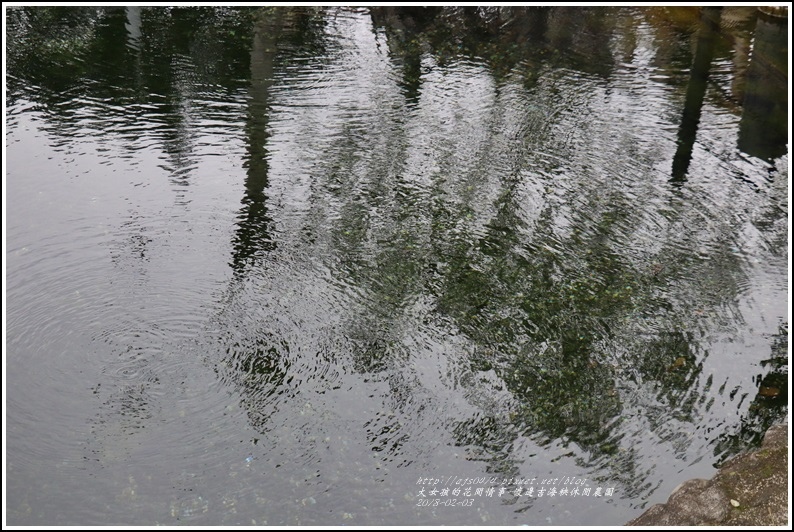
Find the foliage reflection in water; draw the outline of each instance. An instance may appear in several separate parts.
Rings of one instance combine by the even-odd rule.
[[[786,415],[788,142],[779,117],[787,112],[786,31],[751,8],[381,8],[94,8],[15,7],[7,10],[8,304],[8,517],[10,524],[622,524],[690,477],[710,475],[714,464],[756,442],[767,426]],[[418,478],[576,479],[612,492],[606,497],[540,497],[510,490],[451,508],[423,507]]]

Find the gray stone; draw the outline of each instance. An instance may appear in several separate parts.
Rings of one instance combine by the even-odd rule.
[[[724,464],[711,480],[697,479],[686,481],[674,490],[666,503],[653,506],[640,516],[629,522],[627,526],[698,526],[702,525],[757,526],[788,526],[788,425],[776,425],[767,431],[761,448],[756,451],[737,456]],[[738,502],[739,506],[732,504],[732,500]]]

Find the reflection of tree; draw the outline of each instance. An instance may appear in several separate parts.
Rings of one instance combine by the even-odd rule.
[[[690,77],[687,87],[686,98],[678,136],[678,148],[674,157],[671,182],[676,183],[684,182],[691,158],[707,84],[716,40],[719,28],[721,8],[702,7],[701,18],[701,24],[698,34],[694,61],[691,68]]]
[[[778,18],[759,15],[755,28],[752,54],[747,72],[739,134],[739,149],[762,159],[772,160],[787,153],[788,135],[787,125],[789,92],[788,87],[788,43],[787,18]]]
[[[719,8],[673,7],[651,8],[644,10],[645,17],[655,30],[655,63],[658,69],[671,72],[667,82],[678,85],[681,80],[677,73],[689,71],[685,104],[679,129],[678,148],[673,165],[672,183],[680,183],[684,180],[696,135],[700,111],[705,96],[711,104],[726,108],[732,113],[741,114],[738,146],[740,150],[763,159],[772,160],[786,153],[788,92],[787,88],[788,66],[786,19],[766,16],[756,7],[732,6]],[[729,82],[722,82],[718,79],[707,82],[709,76],[710,60],[730,59],[733,69]],[[724,72],[715,72],[718,77],[726,76]]]
[[[248,113],[246,125],[246,140],[247,156],[244,165],[246,169],[245,195],[242,201],[243,205],[238,216],[238,228],[234,240],[234,251],[232,265],[237,276],[242,276],[260,262],[261,255],[276,248],[272,235],[272,221],[267,211],[268,163],[268,147],[271,91],[276,75],[275,67],[279,56],[307,56],[320,53],[323,47],[317,33],[322,27],[318,12],[304,8],[284,9],[279,7],[256,10],[250,55],[250,85],[248,93]]]
[[[149,138],[166,153],[168,162],[164,166],[176,184],[185,185],[196,164],[194,139],[199,131],[195,123],[201,93],[215,90],[221,85],[231,92],[244,76],[240,74],[245,41],[249,23],[246,11],[223,8],[180,9],[146,8],[131,12],[124,8],[72,8],[26,7],[16,11],[9,29],[15,43],[9,68],[12,73],[9,95],[11,99],[23,97],[40,104],[48,128],[55,129],[59,138],[77,139],[89,136],[99,144],[123,141],[127,150],[136,151]]]
[[[394,55],[402,61],[402,85],[408,101],[415,103],[418,97],[421,83],[421,60],[422,50],[420,40],[421,33],[432,23],[441,9],[437,7],[372,7],[370,12],[375,28],[385,27],[388,45]]]
[[[237,219],[237,228],[234,236],[231,266],[234,272],[234,278],[225,296],[223,313],[232,320],[244,321],[242,317],[247,311],[244,306],[252,303],[243,297],[243,287],[248,276],[261,274],[266,255],[276,249],[272,226],[273,220],[268,212],[269,156],[270,119],[273,97],[271,93],[276,77],[277,62],[293,55],[305,57],[321,51],[319,12],[310,8],[261,8],[255,12],[250,53],[250,84],[248,92],[246,129],[245,192]],[[226,346],[221,378],[232,383],[242,391],[242,403],[248,413],[251,425],[263,430],[274,409],[273,403],[289,382],[288,373],[290,369],[290,342],[270,332],[255,328],[254,332],[241,338],[234,335],[218,339]]]
[[[573,233],[570,242],[525,242],[519,236],[522,223],[519,214],[519,204],[508,189],[503,195],[495,219],[488,224],[489,230],[479,244],[484,253],[472,262],[464,260],[451,266],[439,303],[439,311],[451,313],[460,329],[481,348],[472,360],[475,371],[495,371],[514,398],[509,411],[496,417],[508,417],[510,425],[497,441],[523,434],[546,442],[563,437],[597,456],[614,448],[609,442],[613,438],[611,421],[621,413],[620,400],[614,388],[615,370],[598,359],[598,345],[609,339],[609,331],[618,319],[631,309],[638,282],[631,277],[631,270],[607,245],[617,221],[617,212],[608,212],[592,234]],[[544,250],[549,243],[565,250],[578,250],[577,256],[566,256],[567,263],[554,252]],[[495,470],[504,471],[503,455],[490,455]],[[552,227],[535,224],[536,234],[549,234]],[[492,446],[487,440],[477,442],[485,450]],[[544,221],[550,224],[553,217],[547,216]],[[466,443],[472,436],[467,436],[460,443]]]
[[[612,63],[609,41],[615,18],[609,9],[576,7],[511,7],[466,7],[444,8],[392,7],[371,8],[373,25],[385,28],[390,52],[402,62],[403,84],[410,101],[415,99],[420,85],[422,55],[429,51],[440,66],[460,57],[485,59],[497,80],[501,79],[513,69],[520,69],[528,83],[534,83],[539,73],[539,63],[552,61],[557,65],[603,76],[608,73]]]
[[[527,239],[526,219],[521,216],[521,202],[511,196],[510,183],[506,179],[495,214],[475,248],[479,253],[459,254],[460,259],[450,266],[442,287],[436,286],[439,311],[453,317],[458,328],[479,347],[471,358],[473,371],[481,373],[494,371],[510,392],[513,401],[491,412],[489,420],[502,419],[502,423],[482,419],[463,422],[457,434],[461,445],[476,445],[495,471],[509,470],[507,447],[476,439],[472,434],[484,434],[501,443],[522,434],[543,443],[558,439],[576,445],[587,453],[587,465],[606,463],[628,492],[639,495],[645,482],[636,451],[621,449],[624,409],[640,403],[649,429],[671,443],[683,459],[689,439],[680,426],[699,426],[711,382],[703,374],[703,352],[694,323],[706,312],[724,313],[742,286],[743,266],[727,244],[736,236],[720,235],[708,256],[693,256],[690,245],[678,241],[678,233],[668,234],[661,250],[644,264],[622,250],[626,229],[637,226],[641,216],[629,206],[632,200],[618,188],[603,194],[610,198],[604,202],[598,192],[566,223],[573,228],[565,239],[555,238],[555,205],[549,205],[545,214],[532,224],[533,238]],[[439,242],[454,240],[454,233],[434,239]],[[450,253],[432,259],[449,261]],[[704,243],[715,237],[702,234]]]
[[[350,215],[334,219],[335,245],[347,282],[366,292],[369,305],[351,318],[350,336],[362,340],[356,355],[358,371],[387,373],[407,357],[400,329],[417,301],[431,299],[437,319],[449,322],[474,345],[461,373],[479,375],[494,373],[510,394],[511,401],[493,402],[474,418],[455,420],[451,427],[457,444],[467,448],[472,459],[485,460],[492,471],[511,472],[518,466],[511,459],[511,443],[523,434],[543,443],[559,439],[582,448],[588,456],[586,466],[607,464],[633,494],[647,488],[637,450],[621,449],[624,410],[630,394],[644,394],[641,410],[649,428],[685,455],[687,448],[681,425],[697,425],[711,381],[703,382],[703,350],[693,329],[701,314],[726,312],[742,283],[742,264],[730,250],[737,237],[729,227],[699,231],[698,213],[680,213],[658,237],[654,252],[641,255],[624,251],[622,246],[633,238],[632,229],[647,222],[636,197],[618,186],[606,189],[575,180],[564,201],[534,200],[544,205],[537,220],[529,217],[520,190],[526,185],[534,137],[527,132],[517,138],[527,151],[502,151],[496,141],[469,144],[466,159],[455,154],[457,142],[430,138],[428,162],[456,168],[455,180],[430,171],[430,184],[402,189],[398,172],[375,192],[358,183],[356,198],[340,198]],[[495,12],[444,10],[422,26],[405,20],[412,15],[381,11],[373,14],[374,25],[383,27],[392,53],[402,58],[402,81],[406,102],[418,106],[417,115],[434,116],[432,97],[424,98],[408,61],[429,50],[439,64],[456,53],[489,49],[489,76],[527,59],[499,47],[511,41],[496,30],[489,34],[490,20],[501,20]],[[548,39],[566,43],[564,30],[547,26],[574,19],[574,11],[531,12],[536,23],[521,25],[517,14],[515,27],[535,27],[542,48]],[[478,126],[512,139],[499,117],[511,114],[496,102],[486,117],[475,117]],[[578,64],[611,64],[587,55],[585,47],[572,52],[563,47],[554,59],[569,67]],[[355,173],[356,142],[329,155],[341,172]],[[435,35],[458,35],[459,52],[433,46]],[[591,20],[587,28],[597,28],[591,42],[609,41],[610,27]],[[541,78],[526,86],[536,100],[545,83]],[[553,175],[560,166],[541,162],[544,175]],[[694,253],[692,247],[703,239],[710,251]],[[631,345],[622,356],[620,343],[631,337]],[[372,238],[379,243],[374,254],[368,252]],[[381,214],[376,224],[368,214],[377,210]],[[481,23],[479,31],[462,30]],[[493,391],[480,389],[480,399]]]
[[[389,413],[378,414],[363,425],[373,449],[394,458],[412,436],[404,421],[419,412],[420,387],[406,364],[417,350],[412,338],[440,324],[467,342],[466,352],[447,366],[477,412],[440,420],[472,460],[482,460],[492,472],[513,475],[519,470],[513,447],[522,436],[545,446],[556,440],[579,448],[583,467],[605,467],[634,494],[642,490],[641,451],[621,449],[623,420],[632,392],[648,394],[641,414],[652,431],[663,434],[670,419],[690,424],[706,392],[699,388],[704,354],[690,326],[697,314],[734,300],[740,284],[742,263],[729,250],[737,229],[728,226],[698,230],[702,213],[679,212],[681,205],[669,205],[664,214],[638,183],[619,182],[615,174],[586,169],[579,152],[594,154],[586,138],[574,144],[548,133],[562,122],[567,86],[544,75],[575,70],[583,81],[608,75],[615,64],[610,52],[615,24],[608,9],[504,8],[418,10],[372,9],[373,25],[383,29],[398,76],[383,78],[376,105],[354,108],[355,119],[337,117],[326,100],[313,136],[327,135],[300,154],[312,157],[309,203],[296,247],[317,262],[340,287],[333,304],[302,312],[260,296],[271,285],[276,298],[295,272],[279,263],[270,204],[273,104],[315,89],[305,83],[292,92],[274,90],[274,82],[290,67],[314,60],[321,70],[337,58],[325,32],[326,12],[307,9],[263,9],[243,39],[218,50],[200,44],[225,27],[223,10],[144,10],[141,14],[136,84],[108,73],[101,84],[122,87],[116,98],[137,113],[141,86],[148,86],[165,99],[161,120],[172,134],[166,151],[189,153],[191,132],[181,107],[202,84],[214,81],[235,92],[249,76],[245,142],[246,181],[230,258],[233,274],[217,340],[224,350],[221,378],[239,390],[253,427],[265,432],[278,399],[299,393],[299,379],[336,355],[358,375],[386,382]],[[464,58],[477,66],[464,72],[477,84],[442,87],[453,93],[431,94],[432,83],[422,81],[422,60],[439,65]],[[312,349],[326,340],[297,318],[337,311],[339,345],[324,344],[309,356],[297,335],[312,336]],[[125,14],[106,27],[92,31],[123,43],[113,48],[121,56],[129,53]],[[651,217],[654,243],[646,246],[633,231]],[[583,115],[595,97],[588,94],[575,101]],[[236,58],[225,65],[225,55],[242,49],[251,54]],[[762,381],[766,395],[775,385],[768,379]],[[317,139],[307,135],[296,140],[312,144]],[[694,251],[701,241],[709,247],[704,253]],[[631,345],[622,352],[619,344],[631,337]],[[684,45],[670,54],[680,61]],[[473,99],[467,89],[481,90]]]
[[[483,407],[476,417],[452,420],[450,428],[457,444],[467,448],[471,459],[486,461],[490,471],[508,474],[517,471],[511,450],[514,440],[525,435],[543,444],[558,439],[577,445],[589,455],[588,465],[606,463],[636,494],[644,482],[635,451],[618,450],[624,399],[616,381],[627,378],[620,366],[631,364],[644,382],[655,383],[654,403],[667,404],[681,422],[690,420],[701,396],[695,388],[701,373],[697,341],[685,332],[683,316],[644,333],[632,360],[615,360],[611,352],[624,323],[638,316],[691,312],[692,308],[676,308],[661,288],[688,264],[698,266],[677,243],[668,247],[669,255],[642,262],[621,250],[628,229],[643,221],[629,192],[616,187],[604,191],[576,181],[564,201],[534,200],[543,206],[537,219],[528,218],[522,190],[527,184],[529,163],[540,164],[546,176],[554,174],[561,164],[533,160],[533,148],[547,122],[535,124],[531,109],[514,110],[511,99],[490,95],[489,111],[453,119],[452,128],[459,132],[472,124],[489,132],[483,137],[443,139],[431,136],[419,163],[378,165],[383,154],[372,155],[354,134],[343,131],[324,161],[312,200],[313,205],[337,206],[329,228],[338,275],[363,295],[345,321],[356,372],[389,375],[394,411],[410,411],[410,379],[398,369],[411,356],[404,336],[418,304],[431,301],[433,318],[449,324],[472,343],[472,354],[455,369],[465,375],[494,374],[510,395],[510,401],[487,400],[494,391],[482,387],[471,400]],[[405,101],[423,116],[444,116],[419,82],[421,56],[428,50],[439,64],[460,53],[488,59],[490,75],[502,75],[518,64],[543,62],[543,49],[552,41],[562,47],[551,60],[570,68],[580,64],[601,74],[612,62],[601,57],[612,32],[601,11],[549,10],[445,10],[418,23],[415,13],[392,8],[372,11],[374,25],[383,28],[402,75],[399,79]],[[385,129],[372,128],[370,138],[387,135],[393,147],[388,156],[399,161],[409,161],[415,150],[405,128],[386,112],[372,124],[392,124]],[[436,165],[457,170],[453,179],[442,171],[428,171],[417,184],[410,180],[419,167]],[[534,92],[526,99],[537,101],[545,85],[541,78],[524,87]],[[572,30],[578,13],[586,22],[584,36]],[[494,139],[514,139],[521,149]],[[518,121],[517,132],[510,131],[511,120]],[[476,378],[465,380],[476,388]],[[558,225],[566,217],[565,231]],[[567,204],[579,205],[572,213]]]
[[[242,274],[252,265],[248,264],[256,256],[273,248],[269,227],[271,221],[267,213],[265,190],[268,184],[267,139],[268,135],[269,91],[273,82],[276,51],[276,41],[282,26],[280,9],[259,12],[253,32],[253,41],[251,49],[251,85],[249,90],[248,119],[246,126],[246,133],[248,157],[245,163],[247,174],[245,186],[246,192],[243,201],[244,206],[239,214],[238,230],[235,237],[234,252],[232,264],[237,274]]]
[[[83,58],[96,38],[97,27],[102,19],[103,12],[100,8],[82,7],[10,7],[7,11],[7,47],[8,89],[9,103],[14,101],[29,86],[46,89],[38,92],[39,97],[47,98],[76,88],[77,82],[87,67]]]
[[[323,55],[323,11],[311,8],[255,10],[247,8],[206,7],[196,8],[90,8],[22,7],[9,10],[9,104],[22,97],[39,105],[46,127],[54,129],[58,138],[70,140],[91,135],[98,143],[123,141],[125,149],[138,150],[141,144],[162,149],[167,155],[166,167],[175,184],[184,184],[197,163],[195,137],[203,132],[197,120],[210,116],[237,128],[238,112],[235,96],[247,88],[245,188],[233,242],[232,264],[236,281],[243,280],[266,253],[274,248],[270,216],[267,211],[269,117],[276,62]],[[261,426],[266,420],[255,415],[257,402],[267,401],[265,390],[276,389],[284,379],[290,346],[273,340],[261,330],[249,338],[218,338],[226,341],[228,370],[224,375],[245,389],[254,425]],[[129,252],[145,260],[149,239],[143,222],[136,218],[121,225],[125,237],[112,252],[112,259],[119,265]],[[237,303],[232,295],[226,303],[231,313]]]
[[[181,9],[143,8],[134,16],[123,8],[21,7],[9,10],[9,101],[24,97],[40,105],[45,119],[63,138],[84,137],[90,130],[98,142],[121,140],[138,142],[142,136],[154,139],[178,161],[188,156],[194,131],[185,125],[191,105],[199,92],[220,86],[229,91],[236,90],[247,63],[240,61],[248,47],[249,20],[246,11],[226,8]],[[136,33],[135,46],[130,46],[133,28]]]
[[[167,153],[173,176],[179,181],[195,167],[195,136],[206,133],[194,125],[196,110],[208,96],[217,100],[212,109],[220,119],[236,126],[238,117],[229,94],[234,95],[241,87],[249,66],[244,53],[250,49],[250,22],[247,10],[220,8],[203,9],[47,7],[21,7],[8,10],[8,104],[23,100],[35,104],[43,129],[54,131],[52,137],[62,144],[55,148],[69,150],[83,142],[115,156],[121,151],[149,148]],[[104,331],[92,340],[106,342],[119,358],[103,366],[104,382],[95,392],[103,402],[94,426],[95,440],[91,449],[99,455],[123,458],[136,444],[132,437],[151,424],[152,417],[160,414],[158,401],[164,384],[162,337],[155,324],[147,324],[148,331],[138,332],[148,316],[136,316],[134,323],[115,317],[109,321],[118,328]],[[141,287],[147,282],[151,227],[134,207],[116,230],[120,236],[111,243],[111,261],[128,274],[119,279],[133,281],[129,294],[137,301],[142,295]],[[272,351],[264,339],[249,345],[240,340],[237,347],[256,353],[261,362],[241,361],[238,372],[253,381],[260,372],[279,373],[266,362]],[[106,150],[105,144],[123,144],[121,149]],[[145,338],[154,331],[155,336],[149,344]],[[171,381],[166,386],[180,386]]]

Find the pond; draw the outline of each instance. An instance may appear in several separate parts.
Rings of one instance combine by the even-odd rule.
[[[711,476],[720,462],[757,444],[766,428],[788,415],[788,24],[753,8],[381,7],[366,8],[98,7],[12,7],[7,9],[6,190],[6,429],[7,521],[14,525],[621,525],[667,496],[684,479]]]

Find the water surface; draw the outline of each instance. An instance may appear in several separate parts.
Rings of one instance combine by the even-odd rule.
[[[627,8],[79,8],[20,7],[7,9],[6,261],[7,520],[11,525],[521,525],[620,525],[666,497],[682,480],[712,475],[715,464],[757,443],[767,426],[787,415],[788,182],[786,26],[749,8],[699,9]],[[453,487],[461,479],[484,479],[486,488],[514,479],[506,492],[430,494],[429,477]],[[516,492],[515,482],[535,479],[592,488],[589,495]],[[456,506],[424,506],[454,498]]]

